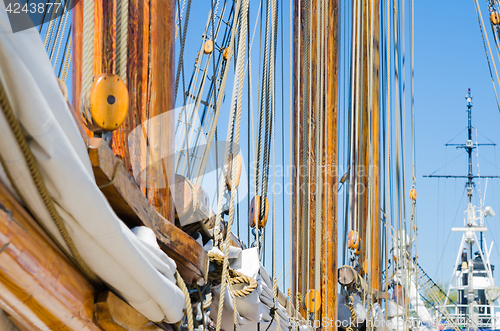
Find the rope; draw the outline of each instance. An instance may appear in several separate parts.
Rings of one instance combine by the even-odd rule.
[[[116,39],[116,73],[126,84],[127,80],[127,55],[128,51],[127,47],[128,43],[128,27],[129,5],[129,0],[117,0],[117,4]]]
[[[72,42],[71,33],[71,25],[69,30],[67,38],[66,43],[63,54],[62,62],[59,68],[58,78],[62,79],[64,76],[64,71],[68,61],[71,56],[71,40]]]
[[[349,309],[351,314],[351,318],[352,322],[346,330],[349,331],[353,331],[357,330],[357,327],[355,326],[357,321],[357,315],[354,309],[354,308],[353,304],[354,300],[352,295],[349,296],[349,301],[347,305]]]
[[[386,219],[385,258],[385,273],[386,277],[385,292],[387,293],[389,288],[388,267],[388,256],[389,252],[388,248],[389,238],[389,221],[388,217],[389,213],[390,185],[390,145],[391,140],[390,129],[391,125],[390,118],[390,80],[391,76],[390,71],[391,49],[390,36],[391,36],[390,27],[391,22],[390,9],[390,1],[387,0],[387,10],[386,14],[387,26],[386,48],[387,62],[387,97],[386,101],[387,105],[387,138],[386,173],[386,207],[385,205],[386,213]],[[386,305],[384,313],[384,330],[387,331],[388,310],[386,301]]]
[[[180,275],[178,271],[176,269],[175,275],[178,287],[182,290],[183,293],[185,298],[186,310],[186,314],[188,322],[188,331],[193,331],[194,329],[193,315],[191,301],[190,295],[187,287],[183,279]]]
[[[47,28],[44,40],[44,46],[48,51],[48,46],[50,47],[50,43],[49,46],[48,43],[51,39],[52,31],[52,27],[54,23],[54,17],[55,19],[56,10],[53,8],[56,6],[52,6],[52,12],[49,24]],[[49,7],[47,6],[45,6],[46,9],[44,13],[44,16]],[[60,1],[55,1],[54,4],[60,3]],[[40,30],[42,27],[42,23],[40,26]]]
[[[59,56],[61,47],[63,42],[64,35],[66,27],[67,20],[69,15],[70,9],[69,7],[70,1],[67,1],[65,5],[64,7],[63,5],[63,10],[66,10],[66,13],[64,15],[64,22],[62,28],[62,32],[59,39],[57,50],[53,67],[55,71],[55,69],[56,69]],[[57,39],[57,35],[56,33],[56,37]]]
[[[72,40],[70,37],[68,48],[68,55],[65,61],[63,72],[61,78],[62,76],[62,80],[66,83],[69,70],[71,63],[72,58],[71,53]]]
[[[84,13],[83,32],[82,61],[82,84],[81,95],[84,96],[86,92],[90,89],[93,79],[94,46],[94,19],[95,19],[94,15],[95,5],[94,0],[84,0]],[[87,114],[87,118],[91,118],[90,114]]]
[[[116,165],[115,164],[113,175],[111,181],[108,182],[108,183],[100,185],[98,189],[102,189],[108,186],[113,185],[115,181],[123,163],[122,159],[119,159]],[[196,205],[196,203],[193,203],[193,205]],[[196,194],[195,197],[196,199]],[[194,193],[194,190],[193,191]]]
[[[289,50],[290,57],[289,66],[289,105],[290,109],[289,114],[289,156],[290,160],[288,164],[293,165],[293,130],[292,132],[293,124],[292,120],[293,108],[292,110],[293,100],[293,44],[291,41],[289,44],[290,49]],[[289,232],[290,230],[289,245],[290,259],[294,258],[293,257],[293,248],[292,244],[293,240],[293,194],[289,194]],[[290,24],[289,33],[290,41],[293,40],[292,24],[293,20],[293,0],[289,0],[290,9],[289,26]],[[290,273],[290,278],[289,291],[288,295],[290,303],[291,303],[293,299],[291,289],[293,282],[293,274],[292,269]],[[290,181],[289,183],[290,187],[293,187],[293,180],[292,173],[290,173]],[[283,220],[285,214],[283,212]],[[289,316],[292,316],[291,311]],[[284,151],[284,144],[282,147]],[[283,200],[283,207],[285,204]],[[298,270],[298,267],[295,268]]]
[[[240,290],[233,290],[233,294],[238,297],[243,297],[248,295],[252,293],[258,286],[257,281],[253,278],[243,274],[233,269],[229,269],[229,273],[230,277],[229,280],[231,285],[242,284],[248,284],[244,289]],[[224,260],[224,256],[213,252],[209,252],[208,255],[210,262],[214,263],[216,268],[208,274],[208,280],[214,285],[219,285],[221,279],[222,271]]]
[[[316,31],[317,44],[316,85],[316,144],[315,148],[316,158],[316,170],[315,215],[315,259],[314,263],[315,289],[315,295],[321,291],[321,249],[322,243],[321,236],[323,220],[322,217],[323,197],[322,195],[323,187],[323,117],[324,109],[323,104],[324,100],[323,77],[322,71],[325,65],[324,56],[324,41],[322,37],[324,32],[323,3],[318,3],[318,16],[317,18],[319,22]],[[315,298],[315,304],[314,311],[316,315],[318,300],[321,304],[321,298]]]
[[[179,84],[181,71],[182,71],[183,91],[185,96],[186,89],[185,89],[184,66],[184,55],[185,43],[187,34],[187,30],[189,21],[191,5],[191,0],[188,0],[187,5],[186,13],[186,17],[182,33],[180,35],[181,39],[180,46],[179,61],[176,74],[174,95],[176,99],[177,95],[178,89]],[[179,23],[181,22],[179,17]],[[215,39],[214,44],[215,46]]]
[[[37,166],[36,161],[23,134],[21,126],[15,116],[11,105],[8,99],[3,83],[0,80],[0,105],[9,126],[23,155],[33,180],[40,196],[66,244],[76,264],[82,271],[94,284],[98,285],[102,282],[98,277],[88,266],[79,253],[64,223],[56,209],[53,201],[48,192],[42,177]]]
[[[309,240],[308,224],[310,219],[308,211],[309,205],[309,194],[306,195],[303,189],[302,194],[302,243],[302,276],[309,280],[308,268],[306,261],[309,254],[308,244]],[[303,187],[309,187],[308,183],[309,173],[309,164],[307,154],[310,150],[310,146],[305,146],[306,139],[309,140],[309,126],[308,122],[309,108],[310,88],[308,94],[303,97],[303,135],[302,158],[303,166],[305,171]],[[304,74],[304,85],[309,87],[309,72],[307,68],[309,64],[309,4],[305,2],[304,15],[304,24],[305,28],[304,35],[304,63],[305,67]],[[307,288],[307,282],[302,280],[302,292],[306,294]]]
[[[202,174],[204,173],[213,141],[214,137],[215,131],[220,113],[220,109],[224,98],[224,93],[227,80],[227,76],[230,70],[224,70],[224,74],[222,80],[219,90],[219,94],[216,101],[215,114],[214,113],[213,123],[208,135],[207,140],[207,145],[203,153],[202,159],[201,161],[197,179],[195,184],[200,185],[203,177]],[[234,44],[234,40],[236,35],[237,19],[241,1],[237,1],[235,7],[235,13],[233,21],[233,28],[231,32],[230,43],[228,47],[232,49]],[[214,236],[218,231],[217,227],[214,232]],[[230,58],[229,58],[226,65],[229,65]]]
[[[235,23],[240,15],[239,34],[241,39],[238,45],[238,49],[236,63],[236,73],[233,86],[233,91],[238,91],[232,95],[231,105],[231,114],[228,128],[227,137],[233,137],[234,144],[238,145],[240,132],[241,114],[242,94],[244,79],[244,62],[246,44],[245,40],[247,33],[247,13],[249,4],[247,0],[237,1],[234,17]],[[216,331],[221,331],[221,326],[226,284],[229,284],[229,262],[228,260],[230,241],[231,228],[234,220],[234,206],[235,194],[231,194],[230,201],[229,218],[227,226],[225,242],[223,246],[224,254],[220,297],[217,318]],[[221,195],[218,202],[218,211],[216,219],[216,229],[220,229],[222,201]],[[226,165],[229,160],[230,148],[233,148],[232,144],[227,144],[224,158]],[[231,178],[231,182],[236,176],[237,167],[232,167]],[[237,29],[232,29],[233,37],[236,30]],[[234,136],[232,125],[234,121]],[[229,70],[225,70],[225,78],[228,71]],[[240,14],[240,5],[243,5]],[[235,303],[233,308],[236,309]]]
[[[500,82],[496,66],[489,42],[488,35],[487,35],[479,5],[479,3],[475,0],[475,5],[476,13],[478,18],[478,24],[479,24],[486,56],[490,73],[497,103],[497,106],[500,112],[500,106],[497,94],[496,87],[491,70],[490,62],[488,56],[488,55],[484,41],[484,37],[486,37],[486,40],[493,64],[495,73],[496,75],[497,81],[500,85]],[[480,25],[479,23],[480,21],[481,23]]]

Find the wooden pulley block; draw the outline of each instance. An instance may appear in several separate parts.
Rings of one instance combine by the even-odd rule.
[[[354,230],[350,230],[347,237],[347,245],[349,249],[351,249],[356,250],[359,246],[359,239],[360,239],[358,235]]]
[[[357,278],[357,274],[355,270],[350,266],[348,265],[344,265],[338,269],[338,280],[339,284],[346,287],[350,286],[355,282]]]
[[[203,190],[201,186],[193,184],[193,183],[183,176],[176,174],[175,178],[174,199],[175,208],[176,212],[175,216],[181,227],[200,221],[208,219],[211,213],[210,204],[210,200],[208,194]]]
[[[207,40],[204,45],[203,48],[204,54],[211,54],[213,50],[213,41],[211,40]]]
[[[81,111],[84,121],[89,129],[94,132],[103,130],[110,131],[116,130],[124,121],[127,115],[129,106],[129,99],[127,86],[119,76],[114,74],[102,74],[96,77],[86,97],[85,95],[81,104],[83,108]]]
[[[249,226],[253,228],[257,227],[258,228],[262,228],[266,226],[268,217],[269,206],[269,202],[267,198],[265,198],[264,211],[263,219],[259,219],[260,217],[260,206],[261,196],[256,195],[252,200],[250,207],[249,218]]]
[[[232,53],[229,47],[225,48],[224,49],[223,53],[223,57],[226,61],[227,60],[231,57]]]
[[[500,23],[500,16],[498,12],[494,11],[493,10],[490,14],[490,20],[491,24],[496,25]]]
[[[236,189],[239,185],[243,163],[243,157],[239,153],[233,160],[233,155],[231,152],[229,155],[228,163],[224,166],[224,170],[226,174],[226,186],[229,191],[233,191],[231,190]],[[231,180],[233,165],[236,169],[236,174],[234,180]]]
[[[311,289],[306,292],[306,293],[304,297],[304,301],[305,309],[310,313],[314,313],[319,311],[321,307],[321,299],[320,292],[316,290],[312,289]]]
[[[410,199],[412,200],[416,200],[417,196],[417,193],[416,188],[415,190],[414,188],[410,190]]]

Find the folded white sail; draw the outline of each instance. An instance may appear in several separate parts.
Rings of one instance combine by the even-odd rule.
[[[174,282],[175,262],[162,252],[147,245],[143,236],[139,238],[120,221],[95,183],[86,148],[60,89],[37,30],[33,28],[22,32],[12,33],[4,6],[3,1],[0,6],[0,79],[25,136],[52,199],[83,259],[94,272],[132,306],[151,320],[175,323],[183,317],[184,295]],[[59,243],[65,248],[64,243],[36,189],[24,158],[3,113],[0,111],[0,155],[13,183],[9,183],[4,171],[0,171],[0,180],[9,187],[15,186],[29,209]]]

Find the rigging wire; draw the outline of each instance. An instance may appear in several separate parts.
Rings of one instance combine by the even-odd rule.
[[[493,86],[496,100],[499,111],[500,113],[500,104],[498,98],[496,87],[491,69],[490,61],[488,55],[487,48],[486,50],[486,45],[484,42],[485,38],[483,37],[486,37],[486,39],[490,55],[491,55],[491,59],[493,63],[495,74],[497,79],[497,83],[499,83],[500,85],[500,82],[496,66],[491,49],[488,37],[485,30],[483,20],[478,1],[474,0],[475,2],[475,7],[482,38],[483,40],[483,45],[485,50],[485,54],[487,59],[488,65]]]

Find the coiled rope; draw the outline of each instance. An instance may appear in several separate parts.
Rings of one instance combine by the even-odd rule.
[[[248,295],[252,293],[258,286],[257,281],[253,278],[245,275],[233,269],[229,269],[230,281],[229,279],[231,285],[244,284],[248,284],[245,288],[241,290],[233,290],[234,295],[238,297],[243,297]],[[208,279],[212,284],[216,286],[220,284],[221,280],[224,258],[224,256],[213,252],[208,252],[209,261],[216,265],[214,270],[208,274]]]

